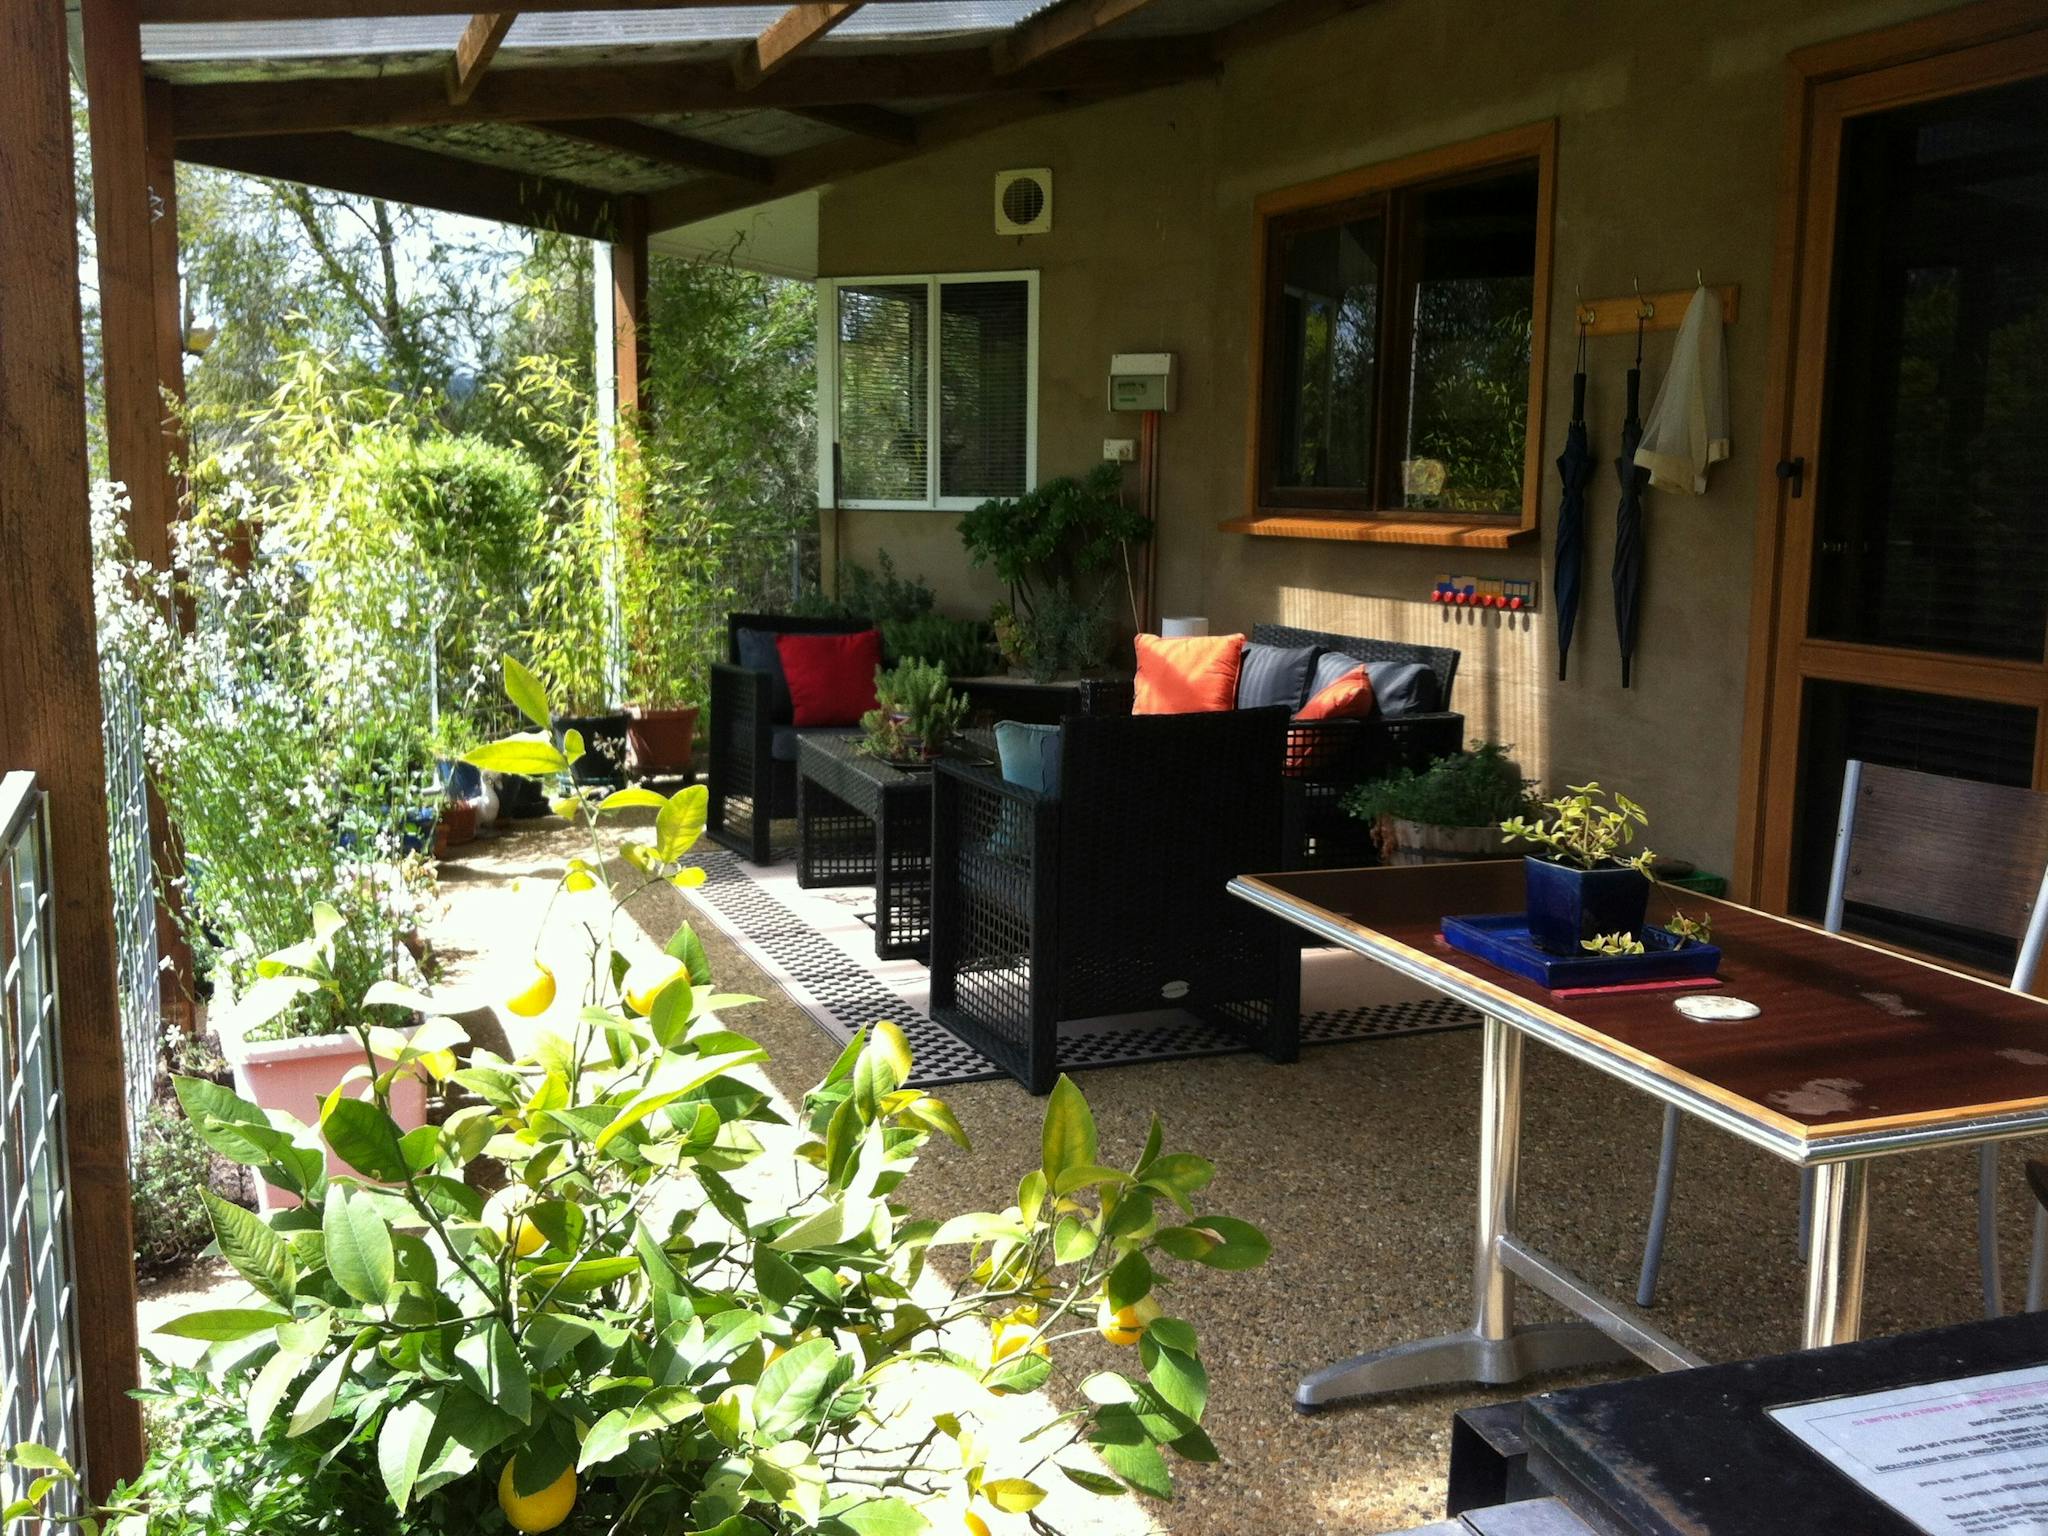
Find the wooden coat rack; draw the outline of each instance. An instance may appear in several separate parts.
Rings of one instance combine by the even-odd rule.
[[[1689,289],[1643,293],[1639,291],[1614,297],[1578,301],[1574,323],[1588,338],[1635,334],[1640,313],[1644,333],[1678,330],[1694,291]],[[1713,286],[1712,290],[1721,301],[1723,325],[1733,324],[1737,317],[1739,284]]]

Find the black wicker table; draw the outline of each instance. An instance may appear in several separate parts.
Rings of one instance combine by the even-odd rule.
[[[873,884],[876,890],[875,943],[877,958],[926,960],[929,948],[932,770],[896,768],[864,751],[859,737],[803,737],[799,744],[797,800],[797,879],[802,888]],[[993,757],[993,737],[977,732],[967,736],[967,756]]]

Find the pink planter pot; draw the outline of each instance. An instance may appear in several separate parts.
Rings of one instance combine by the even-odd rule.
[[[309,1125],[316,1124],[322,1102],[347,1072],[365,1059],[357,1038],[346,1034],[250,1042],[235,1040],[223,1041],[239,1095],[268,1111],[282,1111]],[[391,1112],[403,1132],[426,1125],[426,1086],[418,1076],[408,1073],[392,1083]],[[269,1212],[298,1205],[298,1196],[262,1182],[258,1190],[259,1210]],[[350,1097],[368,1098],[371,1086],[366,1076],[349,1085]],[[327,1164],[330,1174],[353,1171],[330,1151]]]

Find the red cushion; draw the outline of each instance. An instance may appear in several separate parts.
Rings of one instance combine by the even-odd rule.
[[[1139,715],[1221,711],[1233,709],[1245,638],[1242,634],[1166,638],[1141,634],[1136,637],[1137,667],[1132,714]]]
[[[882,661],[882,641],[878,630],[870,630],[853,634],[780,634],[775,641],[793,704],[792,723],[799,728],[858,725],[862,715],[877,706],[875,674]]]
[[[1345,673],[1313,696],[1294,717],[1295,722],[1370,718],[1377,709],[1367,668],[1360,666]],[[1321,768],[1337,747],[1325,731],[1290,732],[1284,771],[1291,776],[1305,776]]]

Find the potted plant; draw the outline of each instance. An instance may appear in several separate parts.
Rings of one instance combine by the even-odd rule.
[[[1014,498],[992,498],[963,516],[959,528],[972,566],[991,566],[1008,587],[1008,597],[992,614],[997,641],[1010,663],[1041,681],[1098,667],[1107,656],[1106,607],[1118,576],[1122,578],[1134,626],[1139,621],[1128,548],[1151,537],[1151,521],[1121,498],[1121,465],[1106,461],[1083,477],[1058,477]]]
[[[868,752],[887,761],[899,763],[915,759],[929,761],[940,757],[964,720],[968,707],[966,699],[951,692],[944,669],[930,663],[912,660],[891,668],[876,670],[877,706],[861,717]]]
[[[1539,947],[1552,954],[1575,955],[1618,935],[1625,942],[1639,942],[1646,915],[1654,853],[1625,853],[1649,818],[1640,806],[1618,792],[1608,795],[1597,782],[1588,782],[1540,805],[1546,815],[1530,818],[1519,815],[1503,820],[1499,829],[1510,840],[1532,843],[1545,852],[1524,857],[1526,905],[1531,937]]]
[[[1357,786],[1345,799],[1346,811],[1369,825],[1383,862],[1400,865],[1501,857],[1508,843],[1500,824],[1533,808],[1531,785],[1500,743],[1479,742],[1468,752],[1438,757],[1422,772],[1404,768],[1386,778]]]
[[[1215,1459],[1202,1422],[1210,1388],[1195,1329],[1168,1311],[1179,1265],[1249,1270],[1270,1248],[1259,1229],[1197,1203],[1216,1172],[1204,1157],[1168,1150],[1160,1124],[1129,1154],[1103,1143],[1081,1090],[1060,1079],[1012,1204],[939,1220],[910,1208],[901,1190],[933,1135],[969,1145],[949,1106],[907,1083],[915,1066],[903,1032],[884,1021],[857,1036],[790,1118],[757,1081],[765,1052],[718,1017],[756,1000],[716,993],[703,945],[686,925],[649,954],[625,908],[647,887],[701,880],[684,862],[703,829],[707,791],[575,796],[588,849],[567,863],[549,913],[591,945],[572,1026],[513,1061],[476,1049],[458,1076],[475,1101],[429,1130],[402,1134],[377,1057],[439,1077],[458,1029],[425,998],[393,988],[361,1000],[392,1022],[358,1032],[371,1097],[325,1102],[310,1125],[289,1127],[217,1084],[179,1082],[191,1125],[212,1149],[299,1194],[305,1209],[265,1219],[209,1199],[220,1250],[256,1296],[173,1320],[168,1333],[219,1342],[197,1370],[170,1378],[146,1473],[98,1513],[113,1520],[178,1509],[185,1426],[238,1419],[253,1498],[284,1484],[349,1489],[346,1529],[624,1536],[689,1531],[735,1536],[872,1536],[1031,1523],[1053,1477],[1093,1494],[1171,1494],[1167,1455]],[[1029,1428],[988,1400],[1035,1392],[1080,1345],[1090,1391],[1064,1398]],[[6,1460],[47,1474],[11,1514],[28,1516],[70,1473],[46,1448],[19,1445]],[[627,805],[653,812],[652,826],[621,841],[604,835]],[[547,741],[525,735],[473,755],[538,759]],[[500,1165],[505,1186],[489,1197],[468,1182],[486,1158]],[[927,1267],[939,1255],[959,1257],[952,1286]],[[503,978],[524,997],[553,976]],[[416,1009],[429,1016],[410,1036],[397,1025]]]
[[[422,1078],[405,1064],[389,1041],[390,1031],[370,1022],[387,1000],[412,995],[386,977],[360,984],[360,970],[341,949],[365,936],[346,933],[344,919],[332,905],[320,901],[312,906],[311,935],[258,961],[255,979],[215,1014],[223,1050],[239,1094],[267,1113],[298,1118],[330,1112],[339,1099],[352,1093],[359,1102],[372,1091],[371,1070],[390,1076],[377,1096],[403,1134],[426,1124],[426,1088]],[[259,1181],[258,1208],[267,1212],[297,1206],[304,1191],[290,1180]],[[344,1171],[349,1165],[331,1150],[326,1164],[330,1174]],[[192,1103],[186,1102],[187,1118],[199,1119]]]

